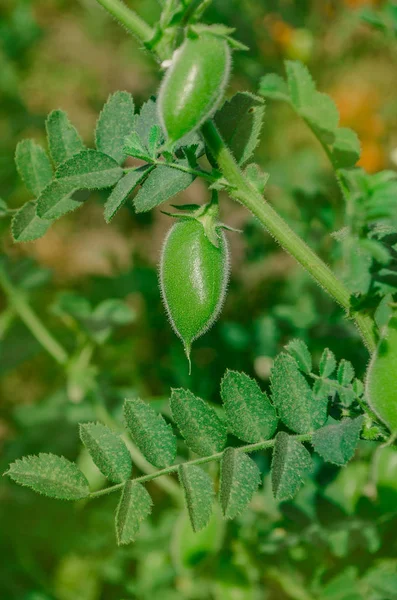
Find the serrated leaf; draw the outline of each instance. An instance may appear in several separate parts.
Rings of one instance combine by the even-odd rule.
[[[195,179],[194,175],[176,169],[165,165],[161,165],[156,167],[149,175],[137,194],[134,200],[135,209],[138,213],[148,211],[168,200],[188,187]],[[181,166],[188,167],[188,161],[178,161]]]
[[[193,531],[197,532],[204,528],[208,523],[212,512],[212,507],[214,495],[213,483],[210,477],[204,470],[199,467],[194,465],[182,464],[178,470],[179,480],[184,492],[185,499]]]
[[[72,188],[81,189],[100,189],[110,187],[116,184],[123,174],[123,170],[113,158],[101,152],[91,149],[86,149],[75,155],[65,162],[60,165],[55,174],[56,179],[66,183]]]
[[[68,180],[60,180],[54,179],[43,191],[37,201],[36,211],[38,216],[43,219],[50,220],[54,220],[59,218],[66,214],[75,210],[81,206],[83,202],[72,197],[72,195],[78,190],[74,187],[71,187]]]
[[[356,164],[360,157],[361,151],[361,147],[359,139],[355,131],[348,128],[338,128],[335,133],[335,139],[331,149],[332,160],[336,168],[340,169],[353,167]]]
[[[31,456],[25,457],[12,463],[6,473],[9,476],[17,483],[30,488],[36,492],[50,497],[65,500],[76,500],[84,498],[88,496],[90,492],[87,479],[74,463],[61,456],[41,453],[37,456]]]
[[[54,110],[47,116],[46,124],[47,138],[51,156],[56,167],[84,149],[84,144],[79,134],[76,129],[69,120],[67,114],[61,110]]]
[[[156,126],[160,126],[157,109],[155,101],[152,98],[143,104],[138,115],[135,116],[134,125],[134,130],[138,135],[142,145],[149,151],[152,128]]]
[[[272,487],[275,499],[279,501],[284,501],[293,498],[301,486],[305,477],[312,469],[312,462],[310,454],[300,441],[298,441],[284,432],[279,432],[276,437],[273,453],[271,469]]]
[[[271,378],[272,400],[281,419],[291,430],[300,433],[312,432],[322,426],[325,422],[327,414],[327,397],[316,398],[306,380],[300,371],[297,363],[293,357],[282,352],[275,360],[271,373]]]
[[[223,454],[221,465],[220,494],[220,501],[224,517],[228,519],[232,519],[239,515],[244,510],[251,500],[260,483],[260,473],[258,468],[254,461],[244,453],[232,448],[227,448]]]
[[[254,443],[271,438],[277,427],[278,419],[274,408],[268,398],[266,393],[262,391],[256,381],[247,376],[246,374],[227,370],[225,375],[221,383],[221,395],[224,405],[230,431],[240,439],[247,442]]]
[[[132,468],[132,463],[130,454],[125,444],[119,435],[106,426],[100,423],[87,423],[80,425],[80,437],[83,443],[89,452],[94,462],[101,472],[111,481],[117,483],[123,482],[130,477]]]
[[[31,139],[26,139],[19,142],[16,148],[15,160],[18,172],[29,191],[33,193],[35,197],[39,196],[41,192],[51,180],[53,176],[52,166],[45,150]]]
[[[337,377],[339,384],[345,386],[350,384],[354,377],[355,373],[354,368],[351,362],[344,359],[342,359],[339,364],[337,372]]]
[[[107,155],[113,158],[117,163],[122,164],[127,156],[124,150],[124,141],[126,136],[131,133],[134,127],[134,104],[131,94],[125,91],[117,91],[109,97],[100,114],[97,123],[95,136],[97,149]]]
[[[276,74],[270,73],[262,77],[260,81],[259,92],[265,97],[277,100],[281,100],[287,102],[291,102],[288,87],[286,83],[282,77]]]
[[[104,206],[104,213],[105,221],[109,223],[118,211],[125,203],[129,196],[135,188],[154,167],[143,166],[128,172],[120,179],[112,191]]]
[[[221,109],[215,114],[214,118],[216,125],[224,140],[232,152],[234,157],[239,164],[244,164],[252,155],[259,142],[259,137],[262,125],[265,107],[262,99],[248,92],[238,92],[230,100],[225,102]]]
[[[141,522],[151,513],[152,505],[152,501],[150,496],[144,486],[138,483],[128,480],[125,484],[116,510],[115,521],[117,545],[123,545],[128,544],[134,541],[139,530]]]
[[[214,454],[222,451],[225,446],[227,433],[225,425],[219,418],[214,410],[203,400],[197,397],[189,390],[179,389],[173,389],[172,391],[170,403],[172,415],[175,422],[184,437],[189,448],[198,454],[204,456]]]
[[[124,417],[127,428],[137,446],[150,463],[159,468],[163,468],[173,463],[176,455],[176,439],[173,433],[171,425],[167,424],[163,417],[159,414],[148,404],[139,398],[124,401]]]
[[[312,444],[316,452],[326,461],[340,466],[344,465],[353,458],[359,439],[361,430],[363,425],[364,417],[362,416],[353,419],[347,418],[334,424],[327,425],[317,430],[312,437]]]
[[[287,76],[287,84],[290,97],[295,108],[299,110],[300,108],[311,106],[317,90],[315,84],[309,71],[303,63],[297,61],[285,60],[285,68]]]
[[[308,348],[306,344],[302,340],[298,339],[294,339],[286,345],[286,349],[291,356],[295,359],[301,371],[308,374],[311,373],[312,367],[312,358]]]
[[[244,173],[248,179],[251,185],[253,185],[256,190],[262,195],[263,195],[266,185],[269,179],[269,174],[261,170],[259,166],[255,163],[251,163],[245,168]]]
[[[323,143],[329,144],[334,142],[335,136],[339,121],[339,114],[336,106],[333,100],[326,94],[317,91],[315,84],[307,67],[298,61],[286,61],[285,64],[289,93],[294,106],[297,111],[308,123],[315,133]]]
[[[47,231],[51,225],[51,221],[42,219],[36,215],[36,202],[30,201],[24,205],[14,214],[11,225],[12,235],[15,242],[27,242],[35,240],[43,236]]]
[[[337,363],[334,353],[330,349],[326,348],[323,352],[320,360],[319,367],[319,372],[321,377],[328,378],[335,371]]]

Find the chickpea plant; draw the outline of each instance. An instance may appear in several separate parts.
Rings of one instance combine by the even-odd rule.
[[[205,25],[198,22],[208,2],[193,0],[163,0],[163,12],[154,30],[119,0],[97,0],[134,35],[166,70],[157,97],[150,98],[137,113],[132,96],[124,90],[111,94],[98,118],[95,135],[96,147],[88,149],[63,110],[54,110],[47,118],[46,127],[49,153],[32,139],[18,143],[15,160],[20,175],[34,198],[12,215],[12,232],[15,242],[26,242],[43,236],[55,220],[83,205],[81,190],[111,189],[103,211],[107,224],[132,196],[136,212],[147,212],[167,202],[198,178],[207,182],[212,200],[206,204],[174,206],[178,212],[167,212],[174,221],[163,245],[159,271],[159,285],[166,311],[190,361],[192,343],[214,323],[222,308],[229,277],[229,250],[225,231],[232,228],[219,220],[218,191],[222,191],[247,208],[282,247],[293,256],[312,277],[346,312],[346,316],[354,323],[371,357],[365,386],[356,376],[352,365],[325,348],[317,370],[307,347],[301,339],[292,340],[275,360],[271,373],[269,394],[244,373],[227,370],[219,387],[223,406],[219,412],[187,389],[173,389],[170,400],[171,420],[157,413],[150,404],[136,397],[124,402],[124,434],[102,423],[83,423],[80,427],[81,441],[111,485],[91,493],[86,477],[74,463],[49,453],[25,457],[11,464],[6,474],[15,481],[49,497],[67,500],[91,499],[114,492],[121,494],[115,517],[117,542],[124,545],[135,540],[141,521],[151,513],[152,501],[144,483],[177,473],[194,532],[204,528],[211,517],[216,487],[224,518],[233,519],[245,509],[261,482],[261,473],[251,453],[272,450],[271,476],[274,496],[279,502],[293,497],[312,470],[312,451],[334,465],[344,466],[354,455],[360,437],[392,445],[397,429],[397,348],[395,306],[389,288],[348,289],[262,197],[268,177],[252,159],[260,134],[264,112],[264,98],[287,103],[314,133],[332,164],[344,198],[361,209],[361,228],[354,233],[356,240],[372,259],[389,259],[389,249],[384,240],[386,231],[395,231],[396,209],[385,199],[377,215],[369,194],[396,180],[386,173],[374,180],[354,167],[360,155],[360,144],[354,131],[339,127],[338,110],[330,97],[318,91],[306,67],[298,62],[286,61],[286,80],[271,73],[261,79],[258,96],[242,91],[225,101],[233,53],[246,50],[223,25]],[[136,476],[126,433],[152,467],[148,473]],[[68,362],[62,347],[48,335],[40,335],[41,343],[61,364]],[[177,459],[178,438],[194,454],[190,460]],[[36,317],[25,307],[19,315],[40,331]],[[219,484],[206,469],[207,463],[220,463]],[[144,166],[124,167],[128,155],[141,160]],[[13,290],[3,272],[0,281],[11,299]]]

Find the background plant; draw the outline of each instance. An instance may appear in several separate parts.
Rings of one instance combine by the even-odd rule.
[[[71,460],[77,456],[76,429],[65,424],[101,420],[116,430],[121,422],[122,399],[139,395],[147,400],[154,394],[168,396],[169,386],[193,389],[196,395],[218,402],[220,380],[226,367],[246,371],[267,379],[269,361],[289,339],[299,336],[307,340],[317,365],[324,347],[329,344],[338,358],[345,356],[354,362],[360,376],[364,371],[367,355],[352,327],[342,318],[342,314],[300,271],[280,277],[280,268],[269,272],[265,281],[257,266],[271,262],[263,260],[263,252],[274,256],[275,246],[265,238],[254,221],[246,230],[245,236],[249,236],[247,263],[250,276],[242,287],[234,278],[224,319],[208,338],[197,345],[196,364],[205,366],[210,377],[204,378],[193,371],[192,381],[187,378],[182,352],[173,340],[160,310],[154,270],[147,266],[148,259],[143,247],[136,250],[135,266],[131,272],[110,278],[97,275],[78,282],[50,281],[46,271],[16,260],[5,263],[4,287],[14,306],[4,314],[3,369],[13,368],[16,360],[25,366],[19,369],[24,385],[14,385],[15,394],[28,393],[25,378],[33,362],[25,360],[36,352],[44,391],[38,391],[32,399],[49,397],[33,409],[28,406],[16,412],[13,421],[19,427],[26,426],[25,435],[16,437],[16,444],[9,444],[5,464],[22,455],[41,451],[65,453]],[[204,589],[208,589],[208,597],[224,597],[229,590],[240,590],[239,594],[261,594],[265,588],[269,594],[291,596],[298,580],[302,582],[301,597],[336,595],[338,589],[350,589],[352,594],[393,596],[393,563],[375,562],[394,553],[384,533],[389,530],[392,517],[392,477],[381,475],[383,458],[390,467],[394,450],[389,448],[382,451],[375,476],[382,485],[376,502],[373,495],[373,478],[368,475],[368,462],[372,462],[372,444],[360,442],[359,457],[341,472],[325,467],[319,462],[314,472],[313,487],[322,491],[309,494],[308,506],[312,508],[303,539],[294,533],[294,522],[302,533],[299,497],[294,503],[281,504],[281,512],[268,497],[266,506],[273,507],[273,516],[263,515],[263,496],[259,495],[241,521],[225,532],[218,518],[205,538],[192,538],[190,551],[188,530],[184,529],[180,518],[174,534],[171,555],[156,552],[161,534],[168,540],[170,528],[176,527],[174,514],[166,521],[168,498],[180,495],[172,480],[161,478],[154,480],[170,493],[154,492],[155,517],[163,515],[164,527],[155,520],[152,528],[132,550],[132,555],[115,554],[112,526],[106,520],[112,515],[111,496],[89,504],[80,514],[80,519],[94,519],[91,530],[85,522],[85,531],[92,531],[90,544],[78,551],[79,521],[73,513],[65,523],[65,545],[57,550],[54,543],[48,551],[56,568],[56,590],[48,580],[46,566],[42,576],[37,564],[32,566],[30,553],[19,555],[15,564],[20,565],[26,579],[34,582],[27,593],[43,593],[66,597],[72,574],[86,582],[84,594],[95,598],[103,585],[114,594],[141,597],[165,592],[184,597],[202,596]],[[356,284],[357,307],[365,307],[384,323],[390,298],[379,304],[380,300],[393,292],[393,232],[378,229],[371,238],[375,244],[365,244],[368,232],[380,216],[362,215],[363,206],[374,209],[392,226],[392,173],[380,175],[364,185],[358,179],[354,199],[356,211],[343,231],[342,211],[338,212],[338,190],[329,177],[318,168],[318,148],[307,158],[312,138],[308,138],[306,151],[293,154],[293,160],[306,166],[303,190],[300,182],[294,183],[294,173],[285,183],[285,170],[288,163],[283,156],[279,166],[283,185],[277,188],[277,152],[269,151],[273,164],[262,160],[274,181],[273,194],[295,229],[304,236],[310,236],[310,242],[329,262],[332,255],[338,262],[342,256],[346,265],[346,281],[353,282],[353,276],[364,279]],[[339,381],[333,385],[333,417],[359,414],[360,384],[336,391]],[[32,316],[27,299],[40,307],[40,298],[66,287],[75,289],[74,294],[62,294],[45,317],[47,330],[56,333],[58,342],[44,333]],[[53,353],[59,362],[67,364],[66,386],[62,367],[57,381],[53,380],[54,367],[28,334],[22,334],[20,316],[28,324],[43,345]],[[148,544],[152,544],[154,564],[162,564],[158,583],[145,576],[143,560],[147,561]],[[281,359],[292,365],[297,360],[307,367],[302,381],[315,382],[319,371],[308,368],[307,352],[300,358],[301,345],[292,352],[293,360]],[[48,518],[48,507],[41,497],[38,506],[44,512],[31,546],[40,542],[40,532]],[[134,217],[125,229],[129,237],[133,226],[136,235],[150,227],[150,220],[135,222]],[[100,307],[110,297],[124,299],[129,292],[130,309],[119,302],[113,307]],[[352,564],[351,539],[357,538],[357,571],[343,568]],[[357,494],[347,501],[344,484],[357,479]],[[130,583],[125,573],[132,559],[141,570]],[[384,432],[366,423],[363,436],[381,438]],[[132,447],[135,465],[145,473],[150,468]],[[251,89],[257,92],[257,82],[264,69],[253,68]],[[137,294],[142,295],[150,309],[142,326],[142,305],[138,301]],[[201,580],[206,558],[213,564],[210,578]],[[255,456],[263,474],[267,472],[266,453]],[[313,555],[325,573],[313,579]],[[270,565],[263,582],[263,561],[256,558],[253,546]],[[286,128],[285,114],[281,113],[284,132],[296,132],[296,119]],[[288,16],[292,24],[308,17],[293,10]],[[215,16],[212,8],[206,15],[209,21],[225,21],[225,14]],[[167,402],[150,404],[169,417]],[[103,524],[102,544],[94,534],[98,529],[95,518]],[[363,247],[363,258],[355,266],[356,246]],[[376,38],[380,53],[388,54],[382,38]],[[333,247],[326,232],[338,230]],[[274,525],[281,523],[287,533],[280,537]],[[51,502],[49,511],[70,511]],[[158,344],[160,331],[167,341],[165,350]],[[62,423],[65,439],[59,438],[57,420]],[[343,10],[335,23],[338,33],[344,16]],[[247,26],[255,21],[253,12],[247,12]],[[176,587],[173,578],[176,569],[182,579]],[[98,95],[96,113],[107,94]],[[350,368],[341,368],[341,377],[349,377]],[[235,58],[253,66],[252,58]],[[7,486],[8,494],[17,494],[16,487]],[[211,357],[211,347],[218,350],[219,358]],[[33,495],[27,499],[35,515]],[[77,214],[71,218],[76,225],[82,217]],[[290,57],[291,50],[283,47],[282,52]],[[221,558],[218,562],[210,558],[214,553]],[[193,568],[197,589],[190,576]],[[273,139],[280,139],[280,126]],[[238,574],[230,581],[230,570]],[[14,577],[5,577],[5,581],[13,583]],[[103,570],[103,564],[110,568],[110,574]],[[135,350],[131,327],[136,335]],[[321,14],[314,13],[311,17],[321,19]],[[274,48],[280,44],[282,40],[274,40]],[[11,593],[17,597],[18,591],[13,587]],[[342,507],[342,516],[334,511]],[[109,411],[116,421],[109,421]],[[279,110],[268,105],[268,111]],[[19,196],[14,205],[21,205]],[[19,525],[24,532],[23,519]],[[268,122],[271,137],[271,118]],[[88,475],[91,468],[83,468]],[[29,510],[22,516],[29,518]],[[332,200],[333,210],[328,209]],[[81,296],[89,296],[88,302]]]

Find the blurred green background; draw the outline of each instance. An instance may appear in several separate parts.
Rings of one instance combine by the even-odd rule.
[[[0,296],[0,440],[2,473],[10,462],[27,453],[54,452],[78,461],[95,489],[104,482],[79,443],[77,422],[98,419],[121,424],[122,398],[140,395],[166,414],[170,387],[186,387],[211,402],[218,403],[219,382],[226,368],[242,370],[257,378],[265,389],[274,355],[293,337],[303,338],[317,359],[325,347],[352,361],[360,377],[365,371],[367,356],[355,332],[342,313],[242,207],[222,197],[222,220],[244,232],[229,234],[232,256],[232,277],[225,307],[217,325],[194,345],[190,378],[181,343],[171,331],[160,301],[156,269],[163,239],[171,220],[159,210],[137,216],[129,205],[107,226],[102,218],[104,195],[94,192],[81,210],[59,220],[43,238],[33,243],[16,245],[11,240],[8,218],[0,219],[1,259],[12,281],[73,358],[67,372],[53,361],[23,324],[5,298]],[[368,484],[375,442],[362,442],[355,460],[342,470],[317,461],[315,473],[294,502],[277,505],[271,497],[267,456],[255,457],[266,477],[248,512],[233,523],[223,523],[217,512],[208,528],[194,537],[176,496],[153,482],[149,487],[156,509],[134,546],[116,549],[113,520],[116,497],[73,506],[40,497],[3,479],[0,483],[0,598],[6,600],[284,600],[392,600],[397,598],[396,524],[397,452],[387,448],[379,454],[378,495]],[[131,92],[138,107],[156,91],[160,76],[158,67],[136,42],[92,0],[0,0],[0,197],[14,209],[30,198],[18,178],[13,160],[16,143],[27,136],[45,144],[44,121],[53,108],[65,109],[88,145],[92,144],[96,118],[109,93],[119,89]],[[236,29],[236,37],[251,48],[249,52],[236,54],[230,92],[246,89],[256,93],[260,77],[270,71],[282,74],[284,58],[301,59],[311,69],[320,90],[329,93],[338,104],[342,125],[356,129],[362,143],[361,165],[369,173],[397,169],[397,4],[355,0],[215,0],[205,13],[207,22],[221,22]],[[321,256],[351,283],[353,270],[337,234],[344,227],[344,207],[336,181],[317,141],[287,107],[269,103],[256,161],[271,174],[266,197]],[[103,331],[78,316],[83,296],[94,308],[110,298],[118,301],[118,317]],[[128,4],[153,24],[160,10],[155,0],[130,0]],[[202,182],[195,182],[177,201],[202,203],[209,195]]]

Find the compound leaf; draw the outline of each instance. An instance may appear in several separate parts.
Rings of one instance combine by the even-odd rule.
[[[123,482],[131,475],[132,463],[130,454],[125,444],[119,435],[106,426],[100,423],[88,423],[80,425],[80,437],[83,443],[88,450],[94,462],[102,473],[111,481],[117,483]]]
[[[170,402],[173,419],[184,437],[189,448],[193,451],[200,455],[210,455],[222,451],[226,443],[226,428],[223,422],[219,418],[214,410],[203,400],[195,396],[190,390],[178,389],[173,389]]]
[[[225,375],[221,383],[221,396],[225,407],[228,424],[231,432],[240,439],[247,442],[253,443],[271,438],[277,426],[278,420],[274,407],[270,402],[265,392],[262,391],[256,381],[247,376],[246,374],[227,370]]]
[[[111,157],[118,163],[122,164],[126,158],[124,150],[124,141],[126,136],[131,133],[134,127],[134,104],[131,94],[125,91],[117,91],[109,97],[99,116],[96,127],[96,146],[98,150]]]
[[[212,481],[208,474],[204,470],[199,467],[194,465],[182,464],[178,470],[179,479],[184,492],[185,499],[193,531],[196,532],[204,528],[207,524],[210,518],[212,511],[212,506],[214,495],[214,491]]]
[[[312,462],[310,454],[304,446],[298,441],[284,432],[279,432],[276,437],[271,468],[272,488],[275,499],[279,501],[283,501],[294,497],[303,482],[304,478],[308,472],[312,471]]]
[[[171,425],[167,424],[163,417],[159,414],[148,404],[140,399],[129,399],[124,402],[124,419],[128,430],[135,443],[149,462],[159,468],[163,468],[173,463],[176,455],[176,438],[173,433]]]
[[[258,468],[254,461],[247,455],[233,448],[227,448],[223,454],[221,465],[220,496],[220,501],[224,517],[228,519],[232,519],[239,515],[246,507],[251,500],[260,483],[260,473]]]
[[[19,142],[16,148],[15,160],[18,172],[21,178],[30,192],[36,197],[40,195],[41,192],[47,185],[51,181],[53,174],[51,163],[47,154],[43,148],[31,139],[26,139]]]
[[[84,144],[79,134],[76,129],[69,120],[67,114],[61,110],[54,110],[47,116],[46,125],[47,136],[51,157],[56,167],[84,149]]]
[[[159,165],[149,175],[137,194],[134,200],[136,212],[145,212],[150,210],[171,198],[188,187],[194,180],[196,176],[166,165]],[[189,167],[188,161],[184,160],[177,163],[184,167]]]
[[[84,498],[88,496],[90,492],[88,482],[85,476],[79,469],[75,463],[68,461],[65,457],[42,453],[37,456],[28,456],[16,461],[10,465],[9,469],[6,473],[17,483],[30,488],[36,492],[52,498],[67,500],[76,500]]]
[[[116,537],[118,545],[124,545],[133,542],[139,530],[140,524],[151,512],[152,504],[151,498],[145,487],[138,483],[128,480],[124,485],[118,506],[117,506],[115,518]]]
[[[361,416],[354,419],[347,418],[333,424],[327,425],[317,430],[314,434],[312,439],[312,443],[315,450],[325,461],[341,466],[346,464],[354,455],[359,439],[360,434],[363,424],[364,417]]]
[[[315,397],[309,385],[299,369],[298,363],[293,357],[282,352],[275,360],[271,373],[271,378],[272,400],[282,421],[293,431],[300,433],[305,433],[310,432],[322,426],[325,422],[327,414],[327,405],[328,401],[327,396],[319,398]]]
[[[240,164],[244,164],[252,155],[259,142],[259,136],[262,125],[265,107],[263,99],[248,92],[238,92],[230,100],[225,102],[221,109],[215,114],[214,120],[224,140],[232,152],[236,160]]]
[[[91,149],[86,149],[75,155],[65,162],[60,165],[55,174],[57,180],[61,180],[68,183],[71,188],[84,189],[98,189],[110,187],[116,184],[123,174],[123,170],[113,158],[101,152]]]
[[[26,203],[14,214],[11,225],[12,235],[15,242],[27,242],[35,240],[43,236],[47,231],[51,225],[51,221],[42,219],[36,215],[36,201],[31,201]]]
[[[118,211],[125,203],[129,195],[134,189],[147,175],[153,167],[143,166],[128,172],[119,180],[109,196],[104,206],[104,213],[105,221],[109,223]]]

